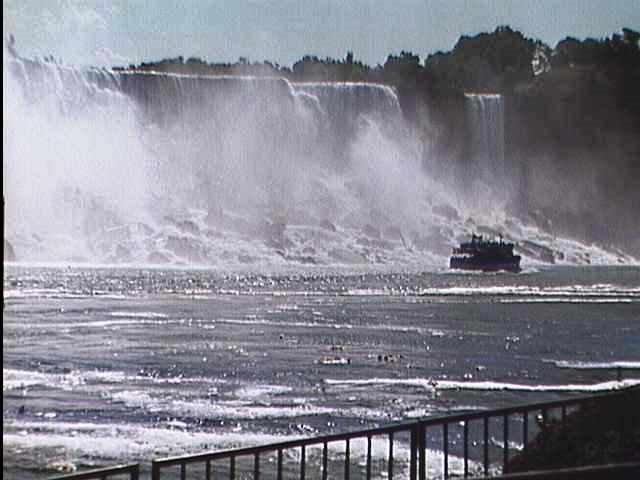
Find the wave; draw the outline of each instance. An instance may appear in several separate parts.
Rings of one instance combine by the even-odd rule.
[[[597,361],[561,360],[543,360],[544,362],[556,364],[555,367],[567,369],[614,369],[640,369],[640,361],[608,361],[610,362]]]
[[[523,296],[542,297],[618,297],[623,296],[633,298],[640,298],[640,287],[631,287],[609,284],[596,284],[592,285],[572,285],[553,287],[545,287],[513,285],[478,287],[460,287],[426,288],[419,291],[419,295],[428,296],[514,296],[519,297]]]
[[[140,408],[147,412],[160,412],[179,417],[187,417],[232,420],[248,420],[286,418],[292,418],[330,414],[334,413],[336,409],[316,406],[309,403],[301,405],[259,405],[252,402],[192,400],[186,400],[169,397],[155,397],[144,391],[123,391],[113,395],[112,400],[116,402],[122,402],[128,407]]]
[[[33,387],[38,386],[42,386],[66,390],[70,390],[78,386],[86,384],[85,378],[77,374],[67,373],[46,373],[31,371],[26,371],[3,368],[3,392],[8,391]]]
[[[621,389],[640,385],[640,379],[627,379],[619,381],[611,381],[593,384],[574,384],[540,385],[517,384],[493,381],[484,381],[478,382],[464,381],[437,380],[429,378],[409,378],[405,379],[393,378],[373,378],[369,379],[355,379],[349,380],[327,379],[323,380],[327,385],[336,386],[403,386],[418,387],[430,390],[467,390],[490,391],[500,390],[534,392],[601,392]]]
[[[167,315],[163,313],[153,312],[140,312],[118,311],[113,311],[108,314],[113,317],[136,318],[152,319],[161,318],[167,318]]]
[[[123,299],[128,296],[123,293],[111,293],[96,291],[77,291],[61,288],[63,289],[8,289],[4,290],[4,300],[19,299],[83,299],[91,297],[98,297],[104,299]]]
[[[574,298],[558,297],[547,297],[545,298],[535,298],[513,299],[502,299],[498,302],[507,304],[514,303],[584,303],[603,304],[622,303],[626,304],[631,303],[636,303],[640,302],[640,298],[592,298],[578,297]]]
[[[85,422],[41,422],[10,420],[4,420],[3,447],[38,449],[63,449],[71,455],[117,460],[129,460],[136,459],[147,462],[150,456],[196,453],[206,450],[271,443],[301,437],[287,437],[266,433],[236,432],[220,433],[178,428],[170,420],[157,426],[139,426],[128,424],[104,424]]]
[[[8,391],[28,388],[37,386],[54,389],[71,390],[83,387],[92,388],[98,385],[137,383],[143,383],[164,385],[177,384],[219,384],[226,383],[225,379],[201,377],[185,377],[181,376],[167,377],[140,375],[130,375],[120,371],[84,371],[74,370],[66,372],[43,372],[3,368],[3,391]]]
[[[261,319],[216,319],[211,323],[246,325],[263,325],[283,327],[322,328],[351,330],[352,329],[382,331],[405,332],[430,333],[435,336],[443,336],[444,332],[440,330],[436,330],[428,328],[405,325],[399,325],[383,324],[375,325],[367,324],[333,323],[330,321],[321,322],[297,321],[280,321]]]

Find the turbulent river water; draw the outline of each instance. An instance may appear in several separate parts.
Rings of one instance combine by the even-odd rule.
[[[455,274],[442,269],[431,272],[308,268],[267,274],[189,269],[42,267],[13,265],[5,268],[3,330],[3,473],[11,478],[43,477],[60,471],[129,462],[148,462],[153,458],[344,431],[442,413],[465,411],[613,389],[640,382],[640,267],[552,267],[515,274]],[[374,456],[385,456],[385,445],[374,445]],[[622,381],[617,380],[616,367],[622,370]]]

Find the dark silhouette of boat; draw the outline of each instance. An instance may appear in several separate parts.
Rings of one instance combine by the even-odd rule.
[[[518,272],[521,270],[520,265],[521,256],[513,254],[514,244],[504,242],[501,234],[499,241],[492,241],[484,240],[482,235],[478,235],[472,234],[471,242],[462,242],[460,246],[453,249],[453,254],[450,259],[450,268],[455,269],[489,271],[494,271],[503,270],[511,272]]]

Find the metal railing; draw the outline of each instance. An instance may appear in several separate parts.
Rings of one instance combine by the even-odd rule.
[[[160,480],[162,472],[174,469],[173,475],[183,480],[190,478],[245,478],[259,479],[262,473],[280,480],[284,478],[319,478],[323,480],[338,478],[349,480],[353,477],[370,479],[382,475],[389,479],[395,478],[426,479],[433,469],[439,468],[437,475],[448,479],[452,473],[452,463],[455,459],[457,476],[484,476],[508,473],[509,462],[514,450],[526,456],[529,440],[553,422],[564,423],[569,412],[621,395],[640,393],[638,387],[613,393],[531,404],[499,409],[428,418],[376,428],[288,441],[272,444],[154,460],[152,464],[152,480]],[[373,462],[372,441],[380,437],[386,440],[384,459]],[[408,445],[408,460],[395,453]],[[337,446],[340,454],[330,459],[329,452]],[[356,442],[365,444],[357,454],[353,448]]]
[[[118,476],[128,475],[129,480],[139,480],[139,464],[131,464],[129,465],[124,465],[107,468],[99,469],[76,473],[69,474],[50,478],[49,480],[106,480],[111,477]]]

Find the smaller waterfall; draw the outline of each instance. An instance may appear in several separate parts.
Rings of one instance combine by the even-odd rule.
[[[487,185],[491,191],[500,191],[504,189],[505,173],[504,144],[504,112],[502,95],[496,94],[470,94],[465,94],[468,141],[467,145],[469,158],[467,164],[469,168],[467,174],[472,181],[478,180]]]

